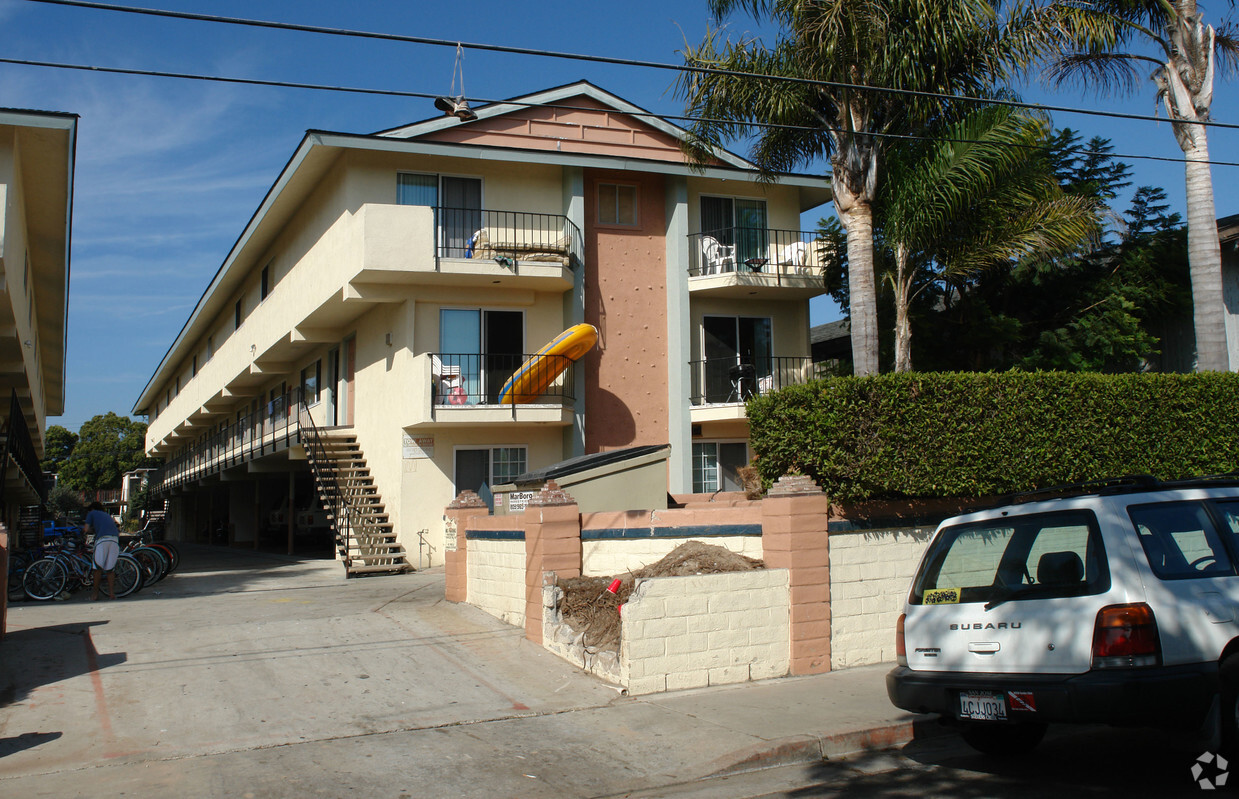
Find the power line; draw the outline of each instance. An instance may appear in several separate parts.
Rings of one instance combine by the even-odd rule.
[[[1065,106],[1055,106],[1004,99],[973,97],[889,87],[882,87],[789,76],[781,76],[703,66],[574,53],[543,49],[451,40],[446,39],[263,20],[128,6],[84,0],[26,0],[38,3],[168,18],[325,35],[380,40],[510,54],[581,61],[670,71],[752,78],[812,86],[894,94],[906,96],[1004,106],[1023,109],[1142,121],[1165,121],[1161,117]],[[1225,129],[1239,129],[1239,124],[1197,120],[1175,120],[1180,123]]]
[[[137,76],[238,84],[255,86],[429,99],[439,97],[436,93],[340,86],[251,78],[232,77],[128,68],[110,67],[0,57],[0,63],[24,66]],[[841,132],[841,129],[776,123],[751,122],[737,123],[727,120],[681,115],[666,115],[643,111],[632,111],[629,116],[676,121],[733,124],[743,127],[831,132]],[[1183,164],[1187,159],[1164,156],[1112,153],[1070,147],[1064,152],[1081,156],[1099,155],[1116,159],[1137,160]],[[571,111],[588,111],[592,108],[562,104],[524,102],[519,100],[478,98],[465,98],[475,103],[513,105]],[[926,135],[885,132],[871,132],[858,135],[880,139],[890,139],[912,141],[928,141],[935,138]],[[1228,166],[1239,167],[1239,162],[1210,160],[1199,163],[1215,166]],[[1004,145],[1010,147],[1047,152],[1050,148],[1033,145]],[[953,138],[948,141],[962,143],[979,143],[974,140]],[[36,2],[62,1],[58,0],[32,0]]]

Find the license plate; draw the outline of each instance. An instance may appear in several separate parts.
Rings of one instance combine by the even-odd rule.
[[[964,719],[969,719],[991,721],[1006,721],[1008,717],[1006,704],[1004,696],[998,693],[970,691],[960,693],[960,707],[959,718]]]

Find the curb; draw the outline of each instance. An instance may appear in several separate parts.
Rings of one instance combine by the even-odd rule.
[[[915,740],[923,740],[947,734],[933,716],[919,716],[910,720],[895,722],[866,729],[789,737],[761,743],[735,752],[715,760],[706,778],[720,777],[795,764],[809,763],[843,757],[865,751],[889,749],[905,745]]]

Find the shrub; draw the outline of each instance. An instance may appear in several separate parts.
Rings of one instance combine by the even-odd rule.
[[[762,476],[769,481],[795,468],[811,476],[837,501],[909,497],[976,497],[1131,474],[1149,474],[1162,479],[1239,472],[1239,374],[1209,373],[1192,375],[1013,372],[998,373],[918,373],[820,380],[751,399],[748,408],[752,444]]]

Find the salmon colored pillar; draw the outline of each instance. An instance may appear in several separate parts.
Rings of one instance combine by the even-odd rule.
[[[580,512],[576,501],[551,480],[537,495],[530,499],[524,514],[526,563],[525,574],[525,619],[526,639],[541,645],[543,639],[543,607],[542,592],[544,573],[551,570],[561,579],[581,576],[582,561]]]
[[[829,551],[827,525],[829,505],[826,494],[806,475],[780,477],[763,501],[763,544],[765,565],[769,568],[786,568],[789,572],[790,596],[790,674],[797,675],[823,673],[831,670],[831,629]]]
[[[445,568],[445,599],[452,602],[467,602],[467,537],[466,533],[468,521],[471,517],[488,514],[489,510],[485,502],[473,490],[465,490],[452,501],[445,511],[445,539],[444,546]]]

